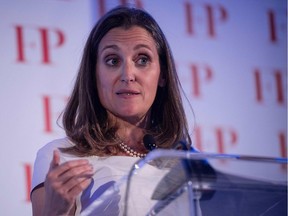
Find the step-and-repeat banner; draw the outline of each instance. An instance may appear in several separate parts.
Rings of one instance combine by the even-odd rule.
[[[161,26],[169,41],[175,58],[182,85],[189,103],[184,99],[194,144],[200,151],[212,153],[241,154],[257,156],[286,157],[287,145],[287,53],[287,6],[286,0],[243,0],[239,1],[217,0],[125,0],[0,0],[0,92],[1,110],[0,114],[1,148],[1,178],[0,215],[31,215],[30,189],[34,158],[38,149],[51,140],[64,136],[63,130],[57,123],[57,119],[64,107],[74,82],[85,41],[91,29],[100,16],[116,5],[130,3],[151,13]],[[275,171],[277,175],[286,175],[285,167]]]

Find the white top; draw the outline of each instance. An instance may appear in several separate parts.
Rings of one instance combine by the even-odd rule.
[[[94,166],[94,175],[91,184],[78,197],[76,201],[76,215],[123,215],[124,196],[127,182],[127,176],[131,168],[140,158],[136,158],[127,156],[113,156],[105,157],[92,156],[88,157],[81,157],[88,160]],[[151,199],[152,194],[157,184],[167,172],[147,164],[141,171],[133,176],[129,196],[129,207],[126,215],[145,215],[149,210],[157,201]],[[53,151],[58,148],[69,147],[73,146],[73,143],[68,140],[68,137],[50,142],[38,151],[34,166],[34,170],[32,180],[32,190],[38,185],[44,182],[53,156]],[[165,208],[161,213],[161,215],[183,215],[183,210],[188,207],[178,198],[179,202],[173,202],[174,208]],[[71,160],[79,159],[79,157],[60,152],[60,163]],[[175,208],[175,203],[177,207],[179,208]]]

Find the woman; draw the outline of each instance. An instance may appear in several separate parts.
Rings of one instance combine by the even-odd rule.
[[[77,215],[93,201],[97,199],[96,193],[93,198],[86,196],[88,189],[95,191],[114,183],[117,179],[110,177],[127,173],[137,157],[144,157],[148,152],[142,141],[145,134],[153,135],[158,148],[172,149],[181,140],[185,139],[189,150],[191,142],[188,133],[188,128],[180,94],[180,85],[176,71],[172,54],[164,35],[157,23],[150,15],[142,10],[126,7],[116,7],[101,18],[92,30],[86,43],[77,79],[71,96],[63,115],[63,123],[67,138],[53,141],[39,150],[34,167],[31,197],[34,215]],[[98,183],[104,176],[108,178],[104,182]]]

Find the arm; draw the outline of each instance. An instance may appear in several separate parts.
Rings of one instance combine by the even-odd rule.
[[[44,209],[45,197],[45,190],[44,186],[34,190],[31,195],[32,207],[33,216],[38,216],[43,215],[42,210]],[[69,213],[67,214],[70,215],[74,215],[76,210],[76,206],[74,204],[73,207]]]
[[[53,158],[51,162],[50,167],[43,186],[36,189],[32,192],[31,196],[33,215],[36,216],[44,215],[42,216],[51,215],[74,215],[75,209],[75,201],[77,196],[90,184],[93,171],[91,166],[87,160],[78,159],[80,160],[69,161],[59,165],[60,159],[59,152],[54,150],[53,154]]]
[[[39,216],[43,213],[41,212],[44,206],[45,193],[44,186],[43,186],[39,188],[34,190],[31,195],[32,208],[33,216]]]
[[[33,216],[38,216],[43,215],[42,210],[44,209],[45,197],[45,190],[44,186],[43,186],[34,190],[31,195],[32,207]],[[73,215],[75,214],[76,208],[75,203],[72,208],[68,214],[69,215]]]

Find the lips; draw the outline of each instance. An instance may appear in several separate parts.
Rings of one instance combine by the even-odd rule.
[[[139,95],[140,93],[138,91],[126,89],[122,89],[118,91],[117,90],[116,94],[122,96],[120,95],[124,96],[128,96]]]
[[[138,95],[140,93],[128,93],[130,92],[124,93],[125,92],[121,93],[117,93],[117,95],[128,95],[126,96],[133,95]]]

